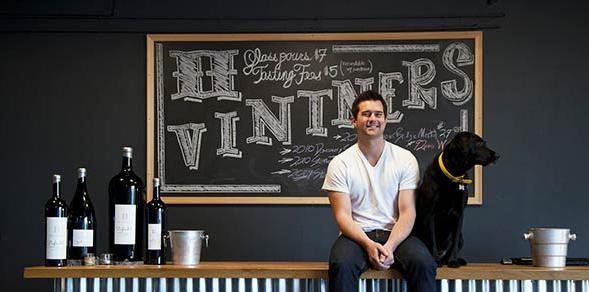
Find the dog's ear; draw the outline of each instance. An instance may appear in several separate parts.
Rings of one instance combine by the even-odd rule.
[[[457,143],[451,143],[456,145],[456,149],[454,151],[453,155],[461,155],[462,163],[465,163],[468,168],[473,167],[476,163],[484,166],[498,159],[498,155],[494,151],[487,147],[484,139],[474,133],[466,132],[460,132],[455,137]]]
[[[465,159],[467,159],[471,150],[470,148],[472,137],[472,133],[466,132],[458,132],[453,138],[450,143],[446,145],[445,151],[448,157],[452,157],[464,162]]]

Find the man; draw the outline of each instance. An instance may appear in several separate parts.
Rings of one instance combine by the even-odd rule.
[[[431,292],[436,291],[436,264],[426,247],[419,239],[410,235],[416,217],[414,194],[419,178],[419,170],[417,160],[409,151],[384,140],[384,132],[386,124],[386,103],[380,94],[368,90],[358,96],[352,106],[352,123],[357,133],[357,143],[338,155],[330,162],[322,189],[327,191],[335,219],[339,227],[341,234],[332,246],[329,261],[329,291],[358,291],[359,275],[370,268],[382,270],[393,267],[401,272],[407,282],[409,291],[418,291]]]

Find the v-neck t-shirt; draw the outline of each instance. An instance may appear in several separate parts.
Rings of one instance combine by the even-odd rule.
[[[391,230],[398,218],[398,194],[400,190],[416,189],[419,179],[419,168],[416,158],[410,151],[389,142],[385,141],[384,149],[376,164],[372,166],[361,151],[357,143],[355,144],[333,158],[329,164],[322,189],[328,191],[342,192],[350,196],[352,213],[352,218],[366,232],[377,229]]]

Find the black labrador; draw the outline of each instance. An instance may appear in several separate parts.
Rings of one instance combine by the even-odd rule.
[[[496,161],[499,157],[495,152],[487,147],[485,141],[476,134],[468,132],[461,132],[456,134],[427,168],[419,186],[416,191],[416,208],[417,216],[413,230],[413,234],[422,240],[426,245],[439,266],[446,265],[450,267],[459,267],[466,264],[465,260],[457,256],[463,245],[462,230],[464,211],[467,204],[468,196],[466,185],[473,182],[466,177],[466,172],[476,165],[481,165],[485,166]]]

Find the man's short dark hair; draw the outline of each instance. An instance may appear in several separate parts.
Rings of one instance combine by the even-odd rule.
[[[378,93],[372,90],[368,90],[358,95],[354,101],[352,105],[352,113],[354,118],[358,118],[357,117],[359,110],[359,103],[370,100],[379,101],[382,103],[384,114],[386,118],[387,112],[387,105],[383,97]]]

